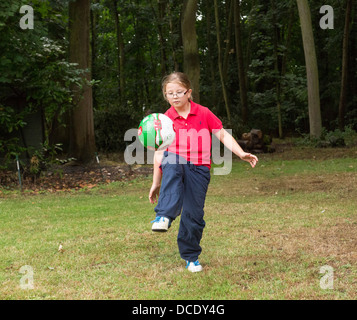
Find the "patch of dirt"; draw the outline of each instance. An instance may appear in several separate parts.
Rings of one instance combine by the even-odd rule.
[[[291,176],[275,178],[275,179],[266,180],[258,185],[256,189],[260,194],[270,194],[273,192],[281,193],[292,192],[303,192],[307,193],[312,192],[325,192],[338,191],[341,196],[347,196],[356,191],[357,179],[357,174],[354,172],[341,172],[341,173],[318,175],[309,175]]]
[[[257,155],[263,159],[267,158],[273,160],[303,160],[307,159],[312,160],[324,160],[340,158],[357,158],[357,147],[346,148],[324,148],[302,147],[295,147],[294,143],[286,142],[280,142],[278,143],[274,143],[275,151],[274,153],[265,154]]]
[[[312,254],[311,255],[325,257],[329,259],[336,259],[341,262],[354,264],[357,258],[357,223],[351,221],[347,222],[341,219],[333,225],[322,225],[317,228],[305,228],[291,229],[289,233],[279,234],[280,233],[264,234],[270,241],[270,245],[278,250],[281,250],[288,257],[296,257],[296,255],[299,251]]]
[[[129,166],[124,162],[124,158],[122,154],[114,154],[103,157],[100,164],[94,163],[85,166],[72,163],[61,165],[53,166],[37,176],[35,176],[26,171],[22,171],[21,177],[22,187],[23,190],[37,192],[45,190],[52,192],[63,190],[78,190],[84,188],[90,189],[101,184],[107,184],[116,181],[128,181],[141,176],[147,176],[152,175],[152,165],[137,165]],[[276,152],[272,153],[260,154],[258,156],[262,161],[267,160],[288,160],[305,159],[324,160],[336,158],[357,158],[357,148],[331,148],[321,149],[305,147],[297,147],[288,141],[279,142],[274,144]],[[300,177],[290,177],[286,179],[279,178],[278,184],[274,179],[269,183],[258,185],[256,190],[260,193],[269,192],[274,189],[287,191],[312,190],[328,191],[332,188],[344,188],[348,191],[355,188],[356,182],[356,175],[351,173],[350,175],[346,174],[344,178],[348,186],[340,184],[342,174],[335,179],[327,178],[315,178],[310,181]],[[14,190],[20,190],[18,174],[16,171],[0,170],[0,195],[1,189]]]
[[[90,165],[86,166],[69,164],[65,165],[56,165],[36,176],[30,174],[25,171],[21,173],[22,191],[28,191],[37,192],[46,190],[50,192],[76,190],[85,188],[90,189],[102,184],[108,184],[117,181],[129,181],[141,176],[145,177],[152,174],[152,165],[143,165],[145,166],[136,165],[130,166],[126,164],[110,163],[102,165]],[[17,171],[0,171],[0,186],[5,189],[12,190],[20,189],[20,183]]]

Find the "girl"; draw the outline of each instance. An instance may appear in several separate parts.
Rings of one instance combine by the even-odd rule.
[[[153,222],[152,230],[158,232],[166,232],[173,222],[181,213],[181,217],[177,241],[180,255],[186,262],[186,268],[192,272],[203,271],[198,259],[201,252],[200,242],[205,225],[203,208],[210,178],[211,133],[212,133],[229,149],[241,159],[248,162],[254,168],[258,161],[257,156],[244,152],[234,138],[224,129],[221,121],[207,108],[193,102],[191,85],[187,76],[179,72],[175,72],[163,78],[162,87],[164,98],[172,105],[165,114],[174,122],[176,133],[175,140],[166,151],[155,151],[153,179],[153,183],[149,193],[149,199],[151,203],[156,203],[158,197],[158,202],[155,208],[156,218]]]

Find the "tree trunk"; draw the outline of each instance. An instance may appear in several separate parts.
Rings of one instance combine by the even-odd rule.
[[[224,81],[224,77],[222,67],[221,49],[220,30],[219,20],[218,7],[217,0],[214,0],[215,16],[216,29],[217,39],[218,62],[219,71],[222,89],[227,114],[228,122],[229,127],[231,124],[231,119],[230,108],[229,108],[227,92],[226,87]]]
[[[69,155],[81,162],[87,162],[93,159],[95,151],[94,124],[93,120],[92,89],[90,86],[84,86],[82,96],[79,87],[73,88],[78,102],[71,115]],[[69,3],[69,61],[72,63],[78,63],[78,67],[82,69],[86,69],[91,67],[90,50],[90,0],[79,0]],[[91,75],[88,71],[84,77],[89,81],[91,80]]]
[[[281,70],[281,66],[280,59],[278,51],[278,44],[279,40],[280,30],[277,24],[276,13],[275,0],[272,0],[271,2],[273,13],[274,36],[273,38],[274,46],[274,65],[275,77],[276,101],[278,117],[278,126],[279,138],[283,138],[282,118],[281,107],[281,81],[282,77]]]
[[[164,17],[165,19],[165,12],[170,9],[166,0],[157,0],[157,8],[158,14],[156,13],[156,9],[153,5],[151,1],[150,3],[152,12],[154,16],[157,26],[158,34],[160,45],[160,58],[161,76],[163,77],[167,74],[167,69],[166,65],[167,61],[166,50],[165,51],[166,45],[166,38],[168,38],[164,36],[163,27],[165,24]],[[170,30],[172,30],[172,26],[170,24]]]
[[[236,1],[231,0],[229,4],[229,10],[227,9],[229,11],[228,15],[227,32],[226,41],[225,39],[226,45],[223,61],[223,72],[224,80],[227,85],[228,81],[228,73],[229,59],[231,47],[232,30],[233,24],[233,13],[234,3],[236,3]]]
[[[169,19],[169,27],[170,33],[169,31],[170,38],[169,42],[170,40],[171,51],[173,63],[173,67],[175,71],[179,71],[179,64],[177,60],[176,48],[178,47],[176,42],[173,40],[174,38],[175,33],[174,28],[174,24],[176,25],[173,20],[172,10],[171,6],[171,2],[170,1],[167,3],[167,7]],[[182,24],[178,23],[179,27],[175,26],[179,30],[181,29],[181,25]],[[176,32],[176,34],[178,33],[180,32]]]
[[[252,59],[251,60],[252,53],[251,55],[253,29],[254,29],[252,24],[250,22],[248,25],[248,37],[246,45],[246,52],[245,56],[246,58],[244,62],[245,77],[245,83],[247,91],[248,93],[251,86],[251,85],[248,78],[248,72],[250,64]],[[253,10],[255,10],[255,0],[251,0],[251,9],[249,15],[251,15],[253,14]],[[244,28],[244,23],[243,26]]]
[[[184,71],[188,76],[191,81],[193,92],[193,96],[195,101],[199,104],[200,98],[200,93],[199,95],[200,85],[200,65],[198,49],[196,29],[195,25],[196,21],[196,14],[198,6],[198,0],[184,0],[182,19],[181,29],[183,44],[184,66]]]
[[[353,7],[353,0],[347,0],[346,14],[345,19],[345,23],[343,39],[342,65],[341,88],[340,94],[339,109],[339,126],[340,130],[344,130],[345,124],[345,119],[346,103],[347,97],[348,75],[348,70],[349,48],[349,37],[352,23],[351,19],[351,15]]]
[[[118,50],[117,57],[118,63],[119,85],[119,99],[122,104],[124,100],[125,90],[125,84],[124,63],[124,45],[123,38],[120,26],[120,24],[117,0],[113,0],[113,11],[115,23],[116,31],[116,35]]]
[[[97,54],[96,49],[96,44],[97,34],[96,30],[97,20],[97,15],[91,8],[90,15],[91,36],[91,60],[92,68],[91,73],[93,78],[97,80],[97,76],[95,68],[94,69],[95,64],[96,54]],[[95,108],[96,104],[96,94],[95,89],[92,89],[92,93],[93,105]],[[96,0],[92,0],[92,4],[93,4],[97,1]]]
[[[310,129],[310,136],[318,138],[321,136],[322,128],[320,104],[319,83],[317,62],[315,46],[309,5],[307,0],[297,0],[299,14],[301,26],[303,43],[305,56],[307,79],[309,119]]]
[[[286,49],[282,57],[279,56],[278,47],[279,41],[282,41],[281,31],[277,23],[275,12],[276,6],[275,8],[276,1],[272,0],[273,15],[274,31],[274,44],[275,66],[275,71],[277,76],[276,83],[276,98],[278,117],[278,126],[279,138],[283,138],[283,132],[282,115],[281,104],[284,99],[284,91],[283,80],[285,76],[286,72],[287,60],[287,54],[290,42],[291,37],[291,33],[294,20],[294,9],[293,5],[290,6],[289,13],[289,19],[286,36],[285,40],[284,45]]]
[[[216,75],[215,60],[213,56],[213,45],[211,39],[211,11],[209,7],[207,7],[206,12],[206,24],[207,44],[209,60],[209,71],[210,77],[211,89],[209,93],[210,97],[210,100],[215,107],[217,107],[217,96],[216,91],[217,93],[216,84]]]
[[[240,6],[239,1],[234,1],[234,12],[235,34],[236,56],[237,57],[238,71],[240,93],[241,109],[242,121],[244,125],[247,124],[248,114],[248,104],[246,84],[246,78],[244,66],[241,34],[240,25]]]

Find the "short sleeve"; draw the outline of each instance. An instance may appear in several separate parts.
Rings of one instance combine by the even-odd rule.
[[[211,132],[214,130],[221,130],[223,127],[222,121],[210,110],[207,107],[206,110],[206,119],[210,133]]]

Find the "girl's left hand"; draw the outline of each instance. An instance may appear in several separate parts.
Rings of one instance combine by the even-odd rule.
[[[242,155],[241,159],[245,161],[250,163],[251,167],[254,168],[259,160],[258,159],[255,155],[248,153],[246,153]]]

